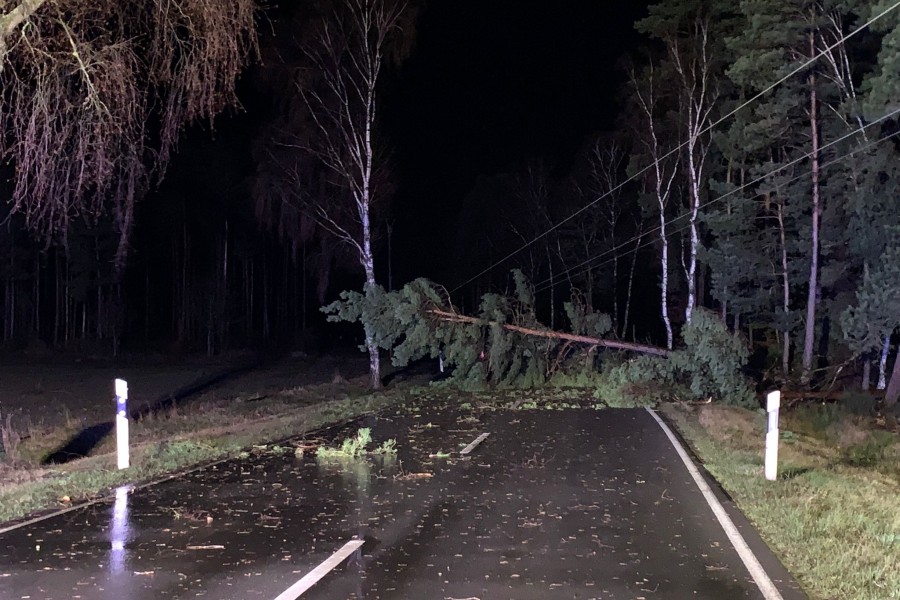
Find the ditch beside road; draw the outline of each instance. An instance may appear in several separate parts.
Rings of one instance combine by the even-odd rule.
[[[329,356],[314,360],[291,356],[250,370],[244,362],[208,363],[200,372],[176,365],[85,368],[80,374],[73,365],[59,365],[25,371],[11,367],[0,368],[4,383],[3,410],[0,426],[5,454],[0,459],[0,521],[7,521],[43,509],[66,508],[122,484],[146,481],[199,464],[233,455],[253,444],[270,442],[352,417],[407,399],[403,388],[384,394],[372,394],[365,388],[367,364],[358,357]],[[115,405],[111,395],[113,375],[129,377],[133,419],[130,425],[131,469],[116,471],[115,438],[111,433]],[[64,463],[47,465],[47,457],[61,457]],[[40,390],[37,396],[24,393],[25,389]],[[73,384],[65,387],[65,377],[71,377]],[[60,423],[60,415],[70,415]]]

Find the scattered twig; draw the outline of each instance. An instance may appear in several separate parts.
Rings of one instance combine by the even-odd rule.
[[[433,473],[427,472],[417,472],[415,473],[406,473],[394,476],[394,479],[398,481],[405,481],[414,480],[429,479],[433,477]]]

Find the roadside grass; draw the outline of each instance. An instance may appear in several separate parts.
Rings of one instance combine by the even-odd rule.
[[[40,461],[82,428],[82,424],[71,422],[64,427],[43,431],[33,430],[19,440],[14,453],[0,462],[0,523],[23,517],[41,510],[65,508],[75,503],[104,495],[116,486],[149,481],[211,461],[238,456],[248,448],[259,449],[265,445],[407,401],[417,396],[417,388],[410,385],[372,394],[361,385],[329,384],[285,390],[267,397],[231,398],[172,407],[131,422],[131,467],[123,472],[116,469],[115,443],[112,434],[95,448],[90,456],[61,465],[41,466]]]
[[[674,422],[712,474],[727,491],[814,600],[900,600],[900,435],[871,427],[871,419],[833,405],[812,406],[785,412],[782,422],[778,482],[769,482],[763,478],[763,434],[766,420],[761,413],[725,406],[706,405],[701,407],[669,404],[661,409]]]

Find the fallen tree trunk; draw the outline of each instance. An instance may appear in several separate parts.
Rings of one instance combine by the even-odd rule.
[[[533,336],[563,340],[591,345],[632,351],[641,353],[667,357],[670,352],[664,348],[648,345],[625,342],[549,330],[536,329],[481,319],[448,311],[433,308],[426,312],[444,321],[490,326],[499,326],[506,330]]]

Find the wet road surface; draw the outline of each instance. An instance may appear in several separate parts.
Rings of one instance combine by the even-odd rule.
[[[375,443],[396,437],[399,455],[325,461],[310,455],[296,456],[293,447],[258,452],[131,493],[122,488],[109,503],[100,503],[0,535],[0,599],[146,599],[155,598],[274,599],[354,537],[365,541],[361,548],[301,597],[329,599],[391,599],[686,598],[764,598],[661,428],[645,410],[458,410],[424,409],[371,417],[334,435],[340,440],[362,426],[371,427]],[[804,597],[738,514],[734,520],[786,600]],[[459,451],[483,433],[491,434],[464,458]]]

